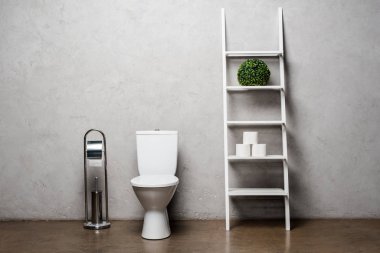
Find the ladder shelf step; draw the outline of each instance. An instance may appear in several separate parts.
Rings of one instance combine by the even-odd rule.
[[[269,155],[261,157],[241,157],[233,155],[229,156],[228,157],[228,161],[233,162],[250,161],[248,162],[261,161],[282,161],[286,160],[285,156],[281,155]]]
[[[282,86],[278,86],[279,85],[275,86],[228,86],[227,85],[226,90],[232,92],[237,91],[235,92],[254,91],[258,90],[275,91],[280,91],[284,90]]]
[[[230,195],[228,196],[287,196],[287,194],[284,189],[278,188],[229,188],[228,194]]]
[[[226,57],[236,57],[240,58],[249,57],[275,57],[282,56],[283,54],[283,52],[279,51],[226,51],[225,53]]]
[[[285,125],[285,122],[281,121],[227,121],[227,125],[230,126],[280,126]]]

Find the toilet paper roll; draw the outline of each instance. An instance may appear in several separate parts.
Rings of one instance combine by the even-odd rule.
[[[258,142],[258,133],[256,132],[243,132],[243,143],[246,144],[257,144]]]
[[[261,157],[266,156],[266,144],[254,144],[252,148],[252,156],[255,157]]]
[[[87,141],[86,150],[87,153],[86,154],[88,159],[102,159],[103,147],[103,141],[101,140],[93,140],[91,141]]]
[[[252,145],[248,144],[236,144],[236,156],[241,157],[250,157],[250,146]]]
[[[87,162],[88,162],[88,166],[93,167],[102,167],[103,165],[103,160],[99,159],[88,159]]]

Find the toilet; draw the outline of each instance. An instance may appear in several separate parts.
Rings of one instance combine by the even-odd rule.
[[[139,176],[132,179],[131,183],[134,191],[145,211],[143,228],[142,233],[142,237],[146,239],[163,239],[169,237],[171,232],[170,230],[167,210],[167,206],[173,197],[179,181],[175,174],[177,166],[178,140],[178,131],[166,131],[156,130],[154,131],[136,131],[137,153],[137,159]]]

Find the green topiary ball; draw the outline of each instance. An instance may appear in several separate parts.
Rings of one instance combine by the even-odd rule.
[[[268,67],[264,61],[257,59],[249,59],[247,60],[241,64],[238,70],[238,80],[241,86],[261,86],[266,85],[270,77],[270,71]]]

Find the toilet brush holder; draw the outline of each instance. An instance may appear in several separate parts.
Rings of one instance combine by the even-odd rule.
[[[107,170],[107,164],[106,141],[105,135],[102,131],[94,129],[90,129],[85,133],[84,138],[84,176],[85,198],[85,217],[84,228],[89,229],[96,230],[109,228],[112,224],[109,222],[108,207],[108,193]],[[105,200],[104,204],[105,208],[105,219],[103,219],[103,203],[102,199],[103,191],[99,189],[99,177],[95,177],[95,189],[91,191],[91,220],[89,219],[88,188],[88,169],[92,167],[102,167],[104,171],[104,188]],[[92,132],[97,132],[101,134],[101,140],[95,140],[87,141],[87,135]]]
[[[95,177],[95,188],[91,193],[91,220],[92,224],[102,224],[103,220],[102,215],[102,191],[98,189],[98,177]]]

